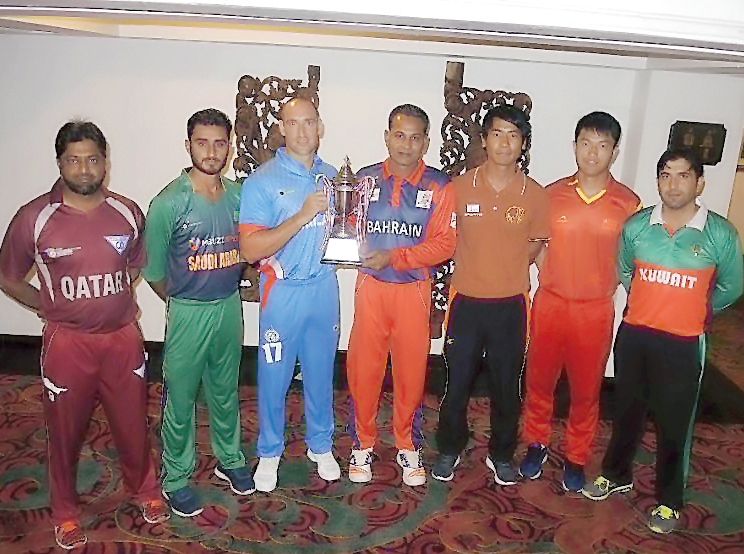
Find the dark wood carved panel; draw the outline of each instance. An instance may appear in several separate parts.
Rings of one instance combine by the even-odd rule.
[[[447,62],[444,87],[444,103],[447,113],[442,124],[441,131],[443,142],[440,152],[441,169],[452,178],[483,163],[487,159],[481,138],[481,123],[486,111],[499,104],[509,104],[518,107],[529,116],[532,108],[531,98],[525,93],[517,92],[482,90],[463,86],[464,70],[464,62]],[[455,262],[450,260],[437,267],[432,288],[432,305],[430,327],[432,339],[441,337],[450,291],[449,285]],[[529,162],[529,152],[527,148],[519,162],[523,171],[527,174]]]
[[[281,105],[290,98],[297,96],[310,99],[318,108],[319,104],[318,88],[320,79],[320,66],[309,65],[307,69],[308,77],[308,85],[303,87],[301,79],[284,79],[274,76],[270,76],[263,79],[247,75],[240,78],[236,98],[235,134],[236,138],[236,156],[233,165],[237,179],[242,180],[262,163],[272,158],[278,148],[285,144],[278,127],[278,115]]]
[[[310,100],[319,108],[318,90],[320,78],[320,66],[309,65],[307,69],[308,77],[308,85],[303,87],[301,79],[282,79],[273,75],[262,79],[248,75],[242,76],[238,82],[238,91],[236,97],[235,134],[236,144],[236,155],[233,166],[237,180],[241,182],[260,165],[274,156],[278,148],[285,144],[278,126],[280,106],[291,97],[302,97]],[[253,265],[247,265],[242,277],[242,281],[250,281],[250,286],[240,286],[240,294],[243,301],[259,302],[258,270]]]

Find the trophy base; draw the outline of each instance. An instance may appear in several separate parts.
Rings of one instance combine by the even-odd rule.
[[[359,246],[356,238],[330,238],[323,257],[320,263],[331,264],[358,266],[362,265],[359,253]]]

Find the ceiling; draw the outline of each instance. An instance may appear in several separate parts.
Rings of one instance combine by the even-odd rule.
[[[597,0],[511,0],[429,0],[425,3],[378,0],[374,3],[328,0],[315,0],[310,11],[307,0],[244,1],[202,0],[188,4],[174,0],[115,0],[33,1],[20,5],[0,1],[0,33],[33,33],[245,43],[265,43],[330,48],[350,48],[485,57],[503,57],[505,51],[492,46],[506,47],[511,58],[549,59],[557,53],[577,53],[576,62],[735,74],[744,74],[744,0],[719,0],[707,3],[696,0],[625,0],[622,7],[596,8]]]

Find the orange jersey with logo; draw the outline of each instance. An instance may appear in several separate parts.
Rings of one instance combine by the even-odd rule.
[[[619,283],[616,265],[617,247],[623,224],[640,206],[640,199],[630,189],[610,177],[606,187],[595,196],[588,198],[579,187],[578,179],[576,175],[557,181],[546,188],[550,201],[549,215],[551,236],[539,274],[540,286],[563,298],[571,300],[593,300],[612,297]]]

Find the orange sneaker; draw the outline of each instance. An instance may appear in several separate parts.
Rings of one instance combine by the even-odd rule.
[[[155,498],[144,502],[141,505],[141,509],[143,517],[148,523],[155,524],[162,523],[170,519],[171,516],[169,508],[166,502],[159,498]]]
[[[87,542],[87,537],[79,523],[77,521],[71,520],[72,521],[67,521],[55,527],[55,539],[57,544],[62,548],[68,550],[84,546]]]

